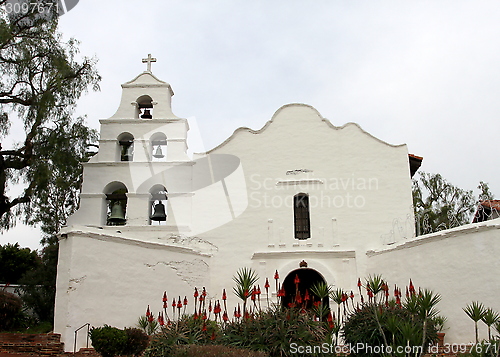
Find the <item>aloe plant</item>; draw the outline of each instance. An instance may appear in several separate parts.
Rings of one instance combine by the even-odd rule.
[[[475,301],[463,308],[464,312],[474,321],[475,325],[475,338],[476,344],[479,342],[478,337],[478,324],[477,326],[478,321],[482,320],[486,312],[485,308],[483,304],[476,301]]]

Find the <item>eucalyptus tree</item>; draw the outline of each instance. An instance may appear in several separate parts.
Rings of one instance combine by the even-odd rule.
[[[57,0],[43,0],[44,8],[30,8],[26,12],[20,7],[12,8],[7,0],[0,0],[0,71],[2,75],[0,81],[0,139],[3,145],[0,149],[0,229],[10,229],[19,219],[30,225],[40,224],[46,236],[54,235],[78,205],[78,194],[81,183],[81,162],[89,159],[89,147],[97,140],[96,132],[85,125],[84,119],[73,117],[75,106],[81,95],[89,89],[97,90],[100,79],[95,67],[96,59],[84,57],[79,58],[77,41],[73,39],[64,42],[58,30]],[[16,195],[12,192],[13,185],[22,185],[22,191]],[[18,126],[23,129],[14,130]],[[46,11],[41,15],[40,10]],[[12,126],[15,121],[18,125]]]

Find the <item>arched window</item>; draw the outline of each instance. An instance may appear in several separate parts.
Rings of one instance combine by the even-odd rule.
[[[166,224],[167,217],[167,213],[168,193],[165,187],[161,185],[156,185],[151,188],[150,193],[151,196],[150,201],[150,213],[149,211],[150,223],[152,225],[157,223],[154,222],[158,222],[158,225]]]
[[[165,134],[163,133],[156,133],[151,137],[150,141],[151,145],[151,161],[166,161],[167,155],[166,156],[167,150],[167,139]]]
[[[134,143],[134,138],[132,134],[128,133],[122,133],[118,138],[118,151],[119,161],[133,161]]]
[[[137,104],[137,109],[136,116],[141,119],[152,119],[153,111],[153,101],[151,97],[147,95],[143,95],[136,100]]]
[[[296,239],[306,239],[310,238],[310,223],[309,206],[309,202],[308,195],[304,193],[299,193],[294,196],[294,214],[295,236]]]
[[[104,192],[106,196],[105,209],[105,217],[106,225],[111,226],[121,226],[126,224],[127,196],[128,191],[126,187],[123,183],[117,182],[112,182],[106,186]]]

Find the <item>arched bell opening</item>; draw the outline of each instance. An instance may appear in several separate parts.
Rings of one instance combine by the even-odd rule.
[[[160,161],[167,161],[167,136],[163,133],[155,133],[150,140],[150,149],[151,161],[157,162]]]
[[[152,119],[153,111],[153,101],[151,97],[147,95],[143,95],[136,100],[137,104],[136,117],[142,119]]]
[[[123,133],[118,136],[117,140],[118,144],[118,153],[117,155],[119,159],[119,161],[133,161],[134,147],[134,138],[132,134],[128,133]]]
[[[150,225],[166,225],[167,217],[167,213],[168,193],[165,187],[160,185],[155,185],[150,191],[150,198],[149,211]]]
[[[111,226],[121,226],[125,225],[127,220],[126,216],[127,204],[127,194],[128,190],[124,184],[119,182],[115,182],[108,184],[104,191],[105,195],[105,217],[106,225]]]
[[[294,270],[288,274],[283,282],[282,287],[284,289],[285,295],[281,301],[283,307],[293,307],[311,309],[315,304],[318,305],[320,299],[312,293],[311,289],[315,284],[322,283],[326,283],[325,279],[316,270],[309,268],[301,268]],[[329,296],[323,298],[323,303],[322,305],[328,308],[329,304]]]

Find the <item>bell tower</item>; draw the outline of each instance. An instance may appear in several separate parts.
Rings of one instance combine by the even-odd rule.
[[[130,81],[122,84],[122,96],[117,111],[110,118],[100,120],[99,152],[88,163],[84,164],[84,183],[82,189],[80,209],[68,220],[68,224],[88,225],[104,227],[121,226],[120,230],[135,226],[165,225],[167,230],[178,231],[180,226],[187,227],[190,214],[184,207],[190,207],[190,197],[193,163],[187,154],[187,133],[189,128],[187,119],[178,117],[172,112],[171,101],[174,92],[169,84],[157,78],[152,72],[151,68],[156,59],[150,55],[141,61],[147,65],[146,70]],[[173,206],[178,207],[174,218]]]

